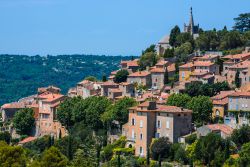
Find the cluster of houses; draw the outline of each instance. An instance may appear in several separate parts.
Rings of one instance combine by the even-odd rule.
[[[187,63],[179,65],[178,71],[174,59],[167,59],[161,58],[153,67],[149,67],[145,70],[141,71],[138,63],[138,59],[127,61],[121,61],[120,69],[112,72],[106,82],[96,82],[85,80],[80,82],[73,88],[69,89],[67,96],[61,94],[59,88],[52,86],[38,89],[37,94],[21,99],[16,102],[5,104],[1,106],[2,122],[7,124],[20,109],[29,108],[33,110],[35,114],[36,125],[33,131],[32,136],[20,142],[21,144],[34,140],[38,137],[46,135],[52,135],[57,138],[67,135],[67,130],[60,123],[57,119],[57,110],[59,105],[68,97],[73,97],[80,96],[84,99],[91,96],[105,96],[111,100],[114,101],[127,97],[133,98],[138,102],[137,106],[129,108],[129,115],[128,122],[123,125],[121,134],[127,137],[127,147],[134,147],[136,156],[146,156],[148,148],[153,138],[168,137],[171,142],[185,142],[184,137],[196,131],[198,137],[204,136],[211,132],[217,133],[225,138],[231,135],[233,129],[241,127],[244,124],[249,124],[250,112],[250,74],[249,70],[250,60],[250,53],[247,48],[242,54],[221,56],[220,54],[208,54],[191,57]],[[225,124],[217,124],[205,125],[195,129],[192,123],[192,111],[180,107],[164,105],[171,94],[183,92],[190,83],[194,82],[198,82],[211,84],[226,81],[232,86],[234,83],[237,74],[242,88],[228,91],[223,91],[211,98],[213,105],[212,118],[222,118]],[[189,25],[185,25],[185,32],[191,33],[194,37],[197,36],[199,25],[194,25],[192,12],[191,8],[190,21]],[[158,54],[163,55],[165,50],[170,47],[169,42],[169,37],[165,36],[158,44],[156,49]],[[115,79],[117,72],[122,69],[127,70],[129,74],[125,82],[116,83]],[[12,136],[18,136],[12,126],[1,127],[1,131],[9,131]],[[178,72],[179,80],[172,85],[166,84],[166,80],[174,77]],[[218,62],[218,60],[223,60],[223,69]]]
[[[48,86],[50,87],[38,88],[37,94],[21,99],[19,101],[2,105],[0,110],[1,112],[2,118],[2,122],[6,124],[8,124],[9,121],[13,119],[15,113],[22,109],[29,108],[33,110],[34,112],[35,123],[35,127],[32,132],[32,136],[38,137],[46,135],[52,135],[57,138],[67,135],[67,131],[66,130],[57,119],[56,111],[59,105],[65,100],[66,96],[61,94],[59,88],[52,86]],[[16,133],[14,128],[10,125],[11,126],[3,126],[0,131],[9,131],[13,137],[19,137]]]

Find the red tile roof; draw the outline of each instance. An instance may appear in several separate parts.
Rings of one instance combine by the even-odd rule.
[[[121,64],[126,64],[127,67],[135,67],[140,66],[138,64],[138,60],[136,59],[137,60],[129,61],[121,61]]]
[[[210,124],[212,125],[207,125],[207,127],[213,131],[215,131],[219,130],[224,133],[228,135],[232,134],[233,130],[232,128],[224,124]]]
[[[31,142],[37,139],[37,137],[28,137],[19,142],[19,144],[24,144],[30,142]]]
[[[149,71],[152,73],[165,73],[166,70],[162,68],[153,68]]]
[[[192,113],[192,110],[184,109],[180,107],[173,106],[161,105],[157,105],[157,109],[156,110],[160,112],[164,112],[177,113]]]
[[[42,99],[43,101],[50,102],[57,100],[65,96],[61,94],[47,93],[46,91],[45,93],[38,95],[38,98]]]
[[[20,109],[25,108],[25,104],[23,103],[18,102],[14,102],[12,103],[8,103],[3,105],[1,108],[6,109],[12,109],[10,108],[16,109]]]
[[[210,98],[213,100],[220,100],[227,97],[231,94],[235,93],[235,91],[234,90],[231,90],[227,91],[222,91],[218,94]]]
[[[250,92],[236,92],[234,93],[229,95],[229,97],[250,97]]]
[[[223,57],[223,58],[230,59],[247,59],[245,58],[250,57],[250,52],[246,53],[245,53],[233,55],[228,55]]]
[[[241,62],[234,65],[228,68],[231,68],[229,69],[236,68],[234,69],[244,68],[248,68],[250,65],[250,61],[248,60]]]
[[[145,71],[139,71],[134,73],[133,73],[128,76],[131,77],[145,77],[151,74],[149,73],[151,72]]]
[[[105,82],[104,82],[100,85],[103,86],[108,86],[117,85],[118,87],[118,84],[111,81],[107,81]]]

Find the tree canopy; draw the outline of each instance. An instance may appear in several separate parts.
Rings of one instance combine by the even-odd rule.
[[[243,13],[238,16],[239,17],[234,18],[235,24],[233,28],[236,30],[237,30],[241,32],[249,31],[250,29],[250,13]]]
[[[177,41],[176,43],[177,38],[176,40],[177,37],[180,33],[181,32],[179,26],[176,25],[171,31],[170,33],[169,44],[174,47],[178,46],[177,45]]]
[[[152,52],[148,52],[144,54],[139,58],[139,59],[138,63],[140,67],[141,71],[142,70],[146,69],[146,67],[150,67],[155,65],[157,62],[158,58],[156,54],[157,53]]]
[[[31,131],[35,125],[34,111],[33,110],[29,108],[24,108],[26,109],[22,109],[15,113],[13,120],[13,125],[16,130],[18,134],[23,135],[30,135]]]
[[[115,75],[114,81],[117,83],[126,82],[127,78],[129,74],[129,72],[127,70],[123,69],[122,69],[118,71]]]
[[[172,96],[171,94],[167,100],[167,104],[166,102],[167,105],[180,107],[187,108],[187,104],[191,101],[192,98],[189,95],[185,94],[172,94]]]
[[[83,79],[86,80],[94,82],[98,81],[96,77],[92,76],[88,76]]]
[[[203,124],[209,122],[211,118],[212,109],[213,105],[211,99],[209,97],[205,96],[196,96],[198,97],[193,97],[191,101],[188,104],[188,108],[192,110],[193,111],[192,116],[193,120],[198,126]]]

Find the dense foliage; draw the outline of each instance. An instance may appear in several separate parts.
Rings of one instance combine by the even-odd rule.
[[[209,96],[210,97],[214,96],[220,92],[221,91],[231,90],[230,89],[229,84],[226,82],[220,82],[212,84],[203,84],[199,82],[193,82],[189,84],[185,90],[185,93],[192,97],[201,95],[205,96]]]
[[[66,93],[70,87],[73,87],[78,82],[88,76],[95,76],[101,80],[103,75],[109,75],[111,71],[117,70],[119,66],[121,60],[129,60],[131,57],[111,56],[105,56],[83,55],[70,55],[48,56],[36,56],[14,55],[0,55],[0,105],[9,102],[15,101],[19,99],[36,93],[37,88],[52,85],[58,86],[62,89],[62,93]]]
[[[35,125],[34,111],[33,110],[29,108],[24,108],[26,109],[22,109],[15,113],[13,120],[13,125],[16,130],[18,134],[23,135],[30,135],[32,130]]]
[[[123,69],[121,70],[119,70],[116,74],[114,80],[116,83],[126,82],[127,81],[127,77],[129,74],[129,72],[127,70]]]

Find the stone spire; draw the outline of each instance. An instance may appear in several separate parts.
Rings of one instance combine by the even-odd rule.
[[[194,22],[193,18],[192,7],[190,9],[190,18],[189,25],[191,34],[195,33],[194,32]]]

